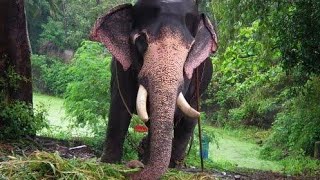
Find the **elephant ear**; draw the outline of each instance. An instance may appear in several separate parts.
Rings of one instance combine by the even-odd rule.
[[[218,46],[217,43],[217,36],[213,26],[208,18],[203,14],[202,13],[198,27],[197,33],[195,37],[195,41],[188,55],[188,57],[184,67],[186,75],[189,79],[191,79],[194,69],[198,67],[204,60],[210,56],[210,54],[216,52]]]
[[[133,8],[131,4],[125,4],[116,7],[112,9],[105,15],[99,18],[96,22],[92,30],[91,29],[90,39],[96,41],[103,43],[110,52],[122,65],[124,70],[127,70],[131,66],[132,60],[131,61],[132,50],[130,47],[130,33],[132,28],[133,18]]]

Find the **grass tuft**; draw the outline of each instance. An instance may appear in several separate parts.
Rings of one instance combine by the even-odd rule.
[[[35,151],[28,156],[7,156],[6,161],[0,162],[0,180],[30,179],[36,179],[49,180],[53,179],[68,180],[96,180],[101,179],[116,180],[127,179],[129,175],[139,171],[139,169],[129,169],[122,165],[108,164],[97,162],[97,159],[65,159],[60,156],[59,153],[51,153],[39,151]],[[187,173],[175,170],[170,170],[161,178],[165,180],[186,180],[201,179],[205,180],[210,179],[214,179],[214,177],[208,174],[200,174]]]
[[[139,169],[128,169],[123,166],[119,165],[104,164],[96,162],[96,159],[87,160],[73,159],[68,159],[68,160],[61,158],[58,153],[50,153],[37,151],[26,157],[9,157],[9,160],[4,162],[0,162],[0,169],[1,179],[72,179],[90,180],[93,179],[125,179],[125,176],[130,173],[137,172]]]

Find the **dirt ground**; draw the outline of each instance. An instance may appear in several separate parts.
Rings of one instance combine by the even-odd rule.
[[[88,146],[84,144],[80,141],[70,141],[60,140],[44,137],[40,137],[29,137],[25,140],[21,140],[17,142],[12,143],[0,142],[0,161],[6,161],[8,155],[16,154],[23,155],[27,155],[37,150],[49,152],[54,152],[58,151],[61,157],[68,158],[75,158],[87,159],[97,157],[98,153]],[[302,179],[313,180],[320,180],[320,177],[293,176],[287,176],[269,171],[261,171],[251,170],[240,172],[226,172],[215,170],[206,170],[203,172],[199,169],[191,168],[185,168],[180,170],[193,173],[203,173],[208,175],[208,177],[212,177],[212,179],[231,180],[298,180]]]

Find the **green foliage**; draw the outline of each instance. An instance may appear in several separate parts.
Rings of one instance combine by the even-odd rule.
[[[136,125],[140,125],[144,124],[140,119],[138,116],[133,116],[131,120],[130,127],[129,125],[128,133],[125,140],[123,149],[123,160],[125,161],[129,161],[134,159],[138,159],[138,152],[139,144],[141,141],[143,137],[147,135],[147,133],[143,133],[135,132],[134,128]]]
[[[219,26],[220,44],[222,44],[220,50],[224,51],[238,34],[237,24],[241,23],[241,26],[247,26],[257,20],[261,20],[261,27],[259,30],[259,34],[256,38],[261,40],[266,47],[264,53],[271,55],[273,54],[272,50],[275,49],[280,50],[282,58],[280,60],[284,68],[288,71],[297,66],[301,67],[301,70],[306,74],[315,73],[319,74],[319,40],[320,36],[316,33],[319,32],[319,18],[320,4],[318,0],[300,1],[291,1],[253,0],[247,0],[241,1],[237,0],[223,1],[212,1],[212,10],[216,15]],[[304,78],[303,82],[307,81]]]
[[[314,74],[319,74],[319,21],[320,3],[316,0],[302,1],[238,0],[218,0],[209,2],[202,2],[201,7],[207,12],[214,11],[219,37],[219,52],[212,60],[214,67],[213,81],[210,85],[207,96],[210,97],[203,104],[208,111],[213,111],[210,123],[229,125],[237,128],[240,124],[267,128],[271,128],[271,133],[264,147],[262,155],[270,159],[280,159],[297,155],[302,156],[312,154],[314,141],[319,140],[319,102],[319,77]],[[96,43],[84,42],[77,52],[73,63],[70,68],[58,60],[41,56],[33,56],[35,88],[59,95],[64,93],[69,82],[66,95],[66,104],[67,110],[75,124],[91,126],[97,134],[102,135],[102,128],[108,112],[110,72],[106,71],[110,64],[110,58],[105,55],[104,48]],[[49,42],[55,44],[60,49],[70,48],[75,50],[83,39],[88,39],[89,31],[98,14],[102,14],[104,8],[108,8],[122,2],[109,1],[101,2],[92,0],[86,1],[56,1],[56,5],[52,6],[50,1],[39,1],[38,6],[28,16],[31,33],[38,31],[36,41],[40,46]],[[309,163],[313,170],[315,166],[312,161],[288,160],[283,162],[288,165],[290,161],[299,169]],[[127,141],[124,147],[128,158],[136,157]],[[57,7],[60,11],[53,16],[52,7]],[[134,142],[138,141],[141,137],[133,135]],[[38,9],[42,9],[41,16],[36,16]],[[294,167],[284,170],[289,172],[294,171]],[[35,40],[31,39],[34,45]]]
[[[47,22],[47,18],[50,14],[50,2],[49,4],[47,0],[27,0],[25,4],[26,13],[28,26],[28,32],[32,50],[34,51],[38,50],[40,46],[37,42],[42,31],[42,24],[46,23]]]
[[[215,66],[215,72],[213,75],[213,83],[211,84],[212,88],[209,88],[209,94],[215,100],[208,103],[217,103],[219,106],[218,116],[214,117],[215,123],[219,122],[224,124],[227,120],[231,120],[231,124],[237,124],[241,122],[248,125],[255,125],[261,127],[266,127],[270,126],[273,120],[273,114],[278,110],[279,106],[278,99],[274,97],[275,93],[280,93],[275,90],[280,83],[284,80],[282,70],[279,66],[272,66],[273,62],[276,62],[280,55],[275,55],[271,59],[271,61],[266,61],[267,56],[264,52],[266,48],[262,40],[257,39],[258,35],[259,35],[260,21],[255,21],[248,27],[244,27],[238,24],[237,27],[239,33],[235,38],[233,42],[226,48],[224,52],[213,58],[213,63]],[[274,54],[279,54],[276,50]]]
[[[41,47],[49,43],[58,47],[58,49],[77,49],[83,40],[88,38],[91,29],[96,19],[110,8],[123,3],[128,3],[133,2],[128,0],[114,1],[116,0],[107,0],[109,1],[87,0],[69,1],[63,0],[27,0],[26,5],[27,17],[31,43],[33,51],[37,53],[41,52]]]
[[[320,105],[319,101],[320,97],[320,81],[319,77],[315,77],[308,81],[304,88],[300,91],[299,95],[287,101],[284,105],[285,110],[277,115],[277,117],[272,128],[272,133],[265,145],[264,150],[262,153],[265,157],[274,158],[281,158],[290,155],[301,154],[299,153],[305,154],[312,155],[313,151],[314,143],[320,140]],[[275,151],[279,153],[273,153],[272,151]]]
[[[283,172],[286,174],[301,175],[314,176],[318,176],[319,178],[320,170],[320,161],[307,157],[300,155],[298,155],[294,157],[289,157],[282,160],[280,162],[284,167]]]
[[[65,49],[65,48],[69,47],[65,39],[64,25],[63,22],[59,21],[55,21],[53,18],[49,17],[47,23],[42,25],[42,29],[43,29],[42,33],[40,34],[40,38],[38,43],[41,45],[43,45],[49,42],[52,43],[57,46],[61,49]],[[76,42],[78,42],[77,40]]]
[[[105,49],[101,44],[94,42],[84,41],[81,46],[76,52],[72,63],[67,72],[73,76],[73,80],[68,85],[65,95],[65,103],[66,111],[73,119],[75,125],[82,126],[88,125],[93,128],[95,132],[98,132],[102,125],[103,129],[109,108],[110,94],[109,88],[111,77],[111,72],[109,71],[111,62],[111,57],[106,54]]]
[[[261,58],[264,49],[263,44],[256,39],[257,31],[259,27],[259,21],[254,21],[251,26],[247,27],[243,27],[239,28],[239,33],[231,44],[227,48],[225,52],[220,57],[219,55],[220,61],[216,58],[213,63],[217,66],[219,73],[223,74],[223,83],[233,85],[237,83],[243,83],[246,79],[250,77],[252,82],[258,80],[260,73],[266,71],[268,67],[268,63]]]
[[[218,0],[211,3],[211,7],[217,20],[220,46],[219,52],[212,60],[215,67],[213,79],[208,92],[209,99],[204,104],[207,108],[213,106],[215,111],[212,116],[212,122],[219,125],[230,125],[237,127],[241,124],[268,128],[272,126],[270,135],[265,145],[262,154],[266,157],[273,159],[279,159],[297,154],[311,155],[313,150],[313,143],[319,139],[319,103],[317,102],[319,89],[317,85],[319,77],[314,74],[319,74],[319,25],[320,4],[317,0],[303,1],[294,1],[246,0],[242,1],[236,0],[224,1]]]
[[[29,80],[26,78],[17,74],[13,66],[9,66],[8,68],[1,72],[0,81],[0,102],[2,103],[10,101],[8,97],[11,92],[12,94],[12,91],[16,91],[19,87],[19,82],[23,80],[24,81],[28,82]],[[5,55],[4,60],[8,60],[6,56]]]
[[[63,95],[66,90],[67,85],[72,79],[72,75],[69,74],[67,70],[69,69],[68,64],[63,63],[60,59],[55,58],[42,55],[38,55],[34,54],[31,58],[32,64],[33,84],[33,88],[34,90],[42,93],[60,96],[64,96]]]
[[[37,131],[47,126],[47,122],[45,118],[46,112],[43,107],[39,107],[36,112],[29,104],[24,102],[16,101],[7,97],[14,92],[19,88],[18,83],[22,80],[27,81],[29,80],[17,74],[13,67],[9,66],[7,70],[3,72],[4,76],[0,78],[0,139],[13,139],[28,135],[35,135]]]
[[[98,4],[96,0],[90,0],[88,1],[59,1],[58,6],[61,13],[49,17],[46,24],[42,25],[43,30],[40,35],[41,39],[39,40],[39,44],[45,44],[49,42],[53,43],[61,49],[77,49],[81,43],[84,39],[88,39],[88,35],[90,34],[90,30],[98,16],[104,13],[105,9],[109,8],[109,3],[104,1]]]
[[[0,139],[16,139],[28,135],[35,135],[37,131],[43,128],[48,127],[47,120],[45,119],[46,111],[43,107],[38,107],[35,111],[29,106],[22,102],[17,101],[9,104],[0,103],[0,123],[1,121],[0,130]]]
[[[285,68],[289,70],[296,66],[301,66],[301,71],[307,75],[309,75],[313,73],[320,74],[320,45],[319,47],[320,38],[319,34],[320,28],[320,2],[317,0],[310,0],[306,1],[280,2],[279,3],[279,8],[281,12],[276,14],[274,19],[275,23],[275,31],[277,32],[278,38],[277,42],[280,49],[283,55],[282,60]]]

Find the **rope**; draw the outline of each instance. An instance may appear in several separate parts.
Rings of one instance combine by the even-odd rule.
[[[131,116],[133,116],[133,114],[130,110],[125,100],[121,91],[119,82],[118,73],[117,65],[116,63],[118,62],[115,62],[116,75],[116,79],[118,91],[124,105],[127,111],[130,115]]]

